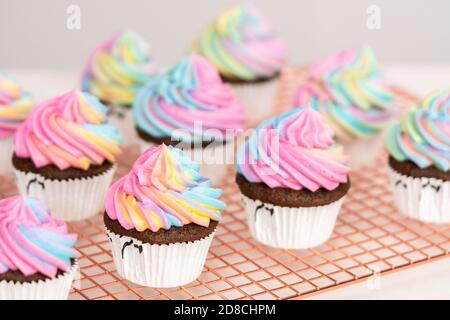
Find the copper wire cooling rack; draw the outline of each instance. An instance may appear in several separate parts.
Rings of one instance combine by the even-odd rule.
[[[376,273],[398,272],[406,268],[448,257],[450,252],[450,225],[430,225],[405,218],[398,214],[393,204],[386,173],[386,156],[382,155],[372,165],[355,170],[351,175],[352,187],[337,223],[333,236],[325,245],[309,250],[282,250],[266,247],[253,240],[247,227],[239,193],[234,183],[234,173],[230,172],[223,184],[224,192],[223,198],[228,204],[228,208],[218,229],[207,259],[204,271],[200,278],[187,286],[169,289],[146,288],[128,282],[119,278],[112,261],[109,242],[106,236],[101,215],[80,223],[71,224],[71,229],[79,234],[78,250],[81,254],[79,279],[75,282],[70,298],[75,299],[294,299],[308,296],[366,279]],[[293,89],[301,78],[302,73],[301,69],[288,72],[283,76],[277,101],[280,108],[289,104]],[[125,175],[138,154],[136,148],[129,148],[120,162],[118,176]],[[16,190],[12,179],[0,178],[0,197],[14,194]],[[399,90],[399,99],[409,105],[417,98]]]

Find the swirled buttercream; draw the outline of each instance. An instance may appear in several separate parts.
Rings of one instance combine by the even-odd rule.
[[[203,32],[199,40],[194,45],[194,51],[208,58],[219,70],[222,76],[230,80],[234,79],[247,81],[251,81],[270,78],[276,76],[286,64],[287,58],[286,48],[283,42],[276,38],[273,31],[271,23],[255,6],[248,4],[243,4],[234,7],[224,12],[210,25]]]
[[[151,57],[149,45],[135,33],[130,31],[124,31],[116,34],[110,39],[98,46],[92,53],[89,58],[82,77],[82,90],[91,93],[96,96],[104,102],[109,104],[130,106],[132,103],[139,89],[147,82],[157,75],[159,71]]]
[[[311,67],[308,72],[310,78],[298,89],[294,105],[310,105],[320,112],[333,128],[337,136],[342,139],[357,138],[369,138],[374,136],[388,124],[396,113],[392,92],[379,71],[374,53],[369,47],[365,47],[361,50],[347,50],[328,57]]]
[[[343,153],[342,147],[334,144],[331,129],[325,125],[319,113],[308,107],[292,110],[280,116],[268,120],[259,125],[255,131],[245,143],[238,152],[237,169],[249,182],[263,183],[272,188],[287,188],[295,190],[307,189],[313,192],[321,188],[328,190],[334,190],[341,184],[347,182],[350,169],[347,165],[348,159]]]
[[[44,275],[50,278],[54,278],[57,274],[58,270],[64,271],[68,271],[71,266],[71,259],[79,257],[74,247],[77,239],[76,235],[68,232],[67,226],[64,222],[52,218],[48,208],[40,202],[32,198],[17,196],[12,197],[0,200],[0,274],[10,271],[20,271],[23,275],[28,276],[39,273]]]
[[[117,181],[110,189],[107,196],[105,205],[107,214],[111,220],[116,220],[127,230],[135,229],[141,232],[147,230],[156,232],[162,229],[167,230],[173,227],[181,227],[188,224],[194,223],[201,226],[208,227],[211,220],[217,221],[221,220],[221,211],[225,209],[225,204],[219,200],[221,190],[212,188],[210,181],[201,177],[199,173],[200,166],[188,159],[180,149],[161,145],[148,150],[137,160],[129,174]]]
[[[106,124],[106,116],[107,108],[95,97],[87,93],[77,91],[73,91],[46,101],[35,107],[27,119],[17,130],[15,138],[15,153],[18,158],[30,158],[38,169],[52,164],[63,170],[71,167],[86,170],[93,164],[100,165],[107,161],[114,163],[120,148],[121,138],[117,129]]]
[[[202,56],[193,55],[183,59],[167,72],[154,81],[149,83],[140,91],[133,105],[133,113],[138,128],[148,134],[156,138],[165,137],[172,137],[176,140],[186,142],[219,141],[227,140],[235,136],[238,130],[243,128],[246,119],[242,105],[236,98],[229,85],[223,83],[216,68]]]
[[[33,104],[31,96],[29,92],[23,90],[19,84],[6,74],[0,73],[0,138],[10,137],[14,134],[18,126],[25,120],[32,108]]]
[[[450,90],[433,93],[426,98],[421,105],[409,111],[402,121],[393,125],[388,134],[386,140],[388,150],[390,155],[398,161],[411,161],[421,168],[425,168],[433,166],[445,172],[450,171]]]

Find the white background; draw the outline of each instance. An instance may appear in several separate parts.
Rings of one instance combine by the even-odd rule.
[[[100,42],[118,30],[130,27],[138,32],[153,45],[155,58],[163,65],[171,65],[188,50],[191,42],[205,25],[224,9],[242,1],[232,0],[45,0],[34,1],[24,0],[0,0],[0,68],[5,69],[28,67],[57,68],[82,68],[89,52]],[[278,33],[288,44],[291,63],[305,63],[342,48],[359,46],[365,42],[375,49],[382,63],[436,63],[450,61],[450,0],[316,0],[312,1],[296,0],[253,0],[255,4],[271,19]],[[81,30],[71,31],[66,28],[67,8],[71,3],[81,7]],[[375,4],[381,8],[381,30],[369,30],[366,26],[368,6]]]

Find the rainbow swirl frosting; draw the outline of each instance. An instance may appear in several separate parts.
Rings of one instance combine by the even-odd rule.
[[[433,166],[444,172],[448,172],[450,168],[450,90],[434,93],[426,98],[420,106],[409,111],[402,121],[393,125],[388,134],[386,140],[388,150],[390,155],[398,161],[411,161],[422,169]]]
[[[149,45],[142,40],[136,33],[129,31],[124,31],[116,34],[110,39],[100,45],[94,50],[89,59],[82,77],[82,90],[91,93],[96,96],[104,102],[109,104],[127,106],[131,105],[139,89],[148,81],[158,74],[158,69],[151,57]]]
[[[263,183],[272,188],[287,188],[295,190],[307,189],[314,192],[321,188],[328,190],[334,190],[341,184],[347,182],[350,169],[347,165],[348,159],[343,153],[342,147],[334,144],[332,131],[325,125],[319,113],[308,107],[291,110],[281,116],[270,119],[260,124],[239,151],[237,159],[237,171],[251,183]]]
[[[92,165],[100,165],[107,161],[113,163],[120,150],[119,146],[121,139],[118,130],[106,124],[106,116],[107,108],[99,102],[97,98],[87,93],[73,91],[61,96],[45,101],[35,108],[24,123],[18,128],[15,138],[15,155],[20,158],[30,158],[38,169],[48,165],[55,165],[61,170],[72,168],[87,170]]]
[[[369,47],[365,47],[361,50],[348,50],[335,54],[312,66],[309,71],[309,78],[298,90],[295,100],[295,105],[310,105],[320,112],[339,137],[344,140],[355,138],[370,138],[379,133],[392,119],[396,112],[396,108],[393,102],[393,95],[389,87],[383,79],[379,71],[374,53]]]
[[[238,102],[236,97],[228,84],[224,84],[220,77],[216,68],[202,56],[193,55],[183,59],[166,73],[144,87],[137,96],[133,106],[133,112],[137,127],[146,133],[156,138],[171,137],[178,141],[188,142],[219,141],[227,140],[235,136],[238,130],[242,129],[246,120],[242,104]]]
[[[218,222],[221,218],[221,211],[225,209],[225,204],[218,199],[221,194],[221,190],[212,188],[210,181],[201,177],[199,173],[199,165],[188,159],[180,149],[160,145],[160,146],[149,149],[137,160],[129,174],[120,179],[110,188],[106,200],[106,211],[110,219],[117,220],[125,230],[135,229],[141,232],[147,230],[155,232],[161,229],[167,230],[173,227],[181,227],[188,224],[194,223],[201,226],[208,227],[211,220]]]
[[[30,93],[23,90],[20,85],[15,82],[12,78],[7,75],[0,73],[0,138],[10,137],[14,134],[17,128],[27,117],[33,106],[32,98]]]
[[[0,274],[10,271],[20,271],[23,275],[28,276],[39,273],[50,278],[56,277],[58,270],[66,272],[71,268],[71,259],[78,258],[78,253],[74,248],[77,238],[76,234],[68,233],[67,226],[64,222],[52,218],[48,208],[40,202],[32,198],[17,196],[12,197],[0,200]]]
[[[432,113],[438,113],[448,117],[450,117],[450,89],[445,89],[447,90],[442,90],[436,91],[432,93],[423,100],[420,107],[424,109],[428,110]]]
[[[233,7],[224,12],[209,26],[203,32],[199,40],[194,45],[193,51],[206,57],[217,67],[224,78],[231,80],[238,80],[251,81],[271,78],[277,75],[286,64],[287,60],[287,51],[283,42],[278,39],[274,36],[271,24],[268,20],[257,8],[249,4],[244,4]]]

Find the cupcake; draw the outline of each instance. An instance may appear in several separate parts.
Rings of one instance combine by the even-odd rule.
[[[333,55],[310,67],[308,73],[309,79],[299,87],[295,100],[295,105],[311,105],[320,112],[336,134],[336,140],[344,145],[346,153],[351,157],[352,165],[357,166],[366,164],[382,151],[382,139],[379,139],[379,133],[389,125],[396,113],[393,93],[379,71],[374,53],[368,46],[360,50],[348,50]]]
[[[347,165],[348,157],[343,154],[342,147],[334,143],[331,130],[323,121],[319,113],[308,107],[294,109],[278,117],[270,119],[260,124],[238,152],[236,181],[242,194],[251,234],[258,241],[268,246],[286,249],[304,249],[318,246],[330,238],[341,206],[350,187],[348,175],[350,169]]]
[[[244,104],[248,116],[254,120],[265,119],[274,112],[274,101],[279,77],[287,62],[287,51],[284,43],[275,37],[271,23],[255,6],[248,4],[240,4],[224,12],[210,25],[203,31],[199,39],[193,46],[193,51],[204,56],[216,66],[225,82],[232,84],[233,88]]]
[[[49,209],[42,203],[32,198],[17,196],[0,200],[0,300],[62,300],[67,299],[77,268],[76,259],[78,254],[74,247],[77,236],[68,232],[66,224],[51,217]]]
[[[119,145],[121,138],[117,130],[106,123],[106,116],[107,108],[99,102],[97,98],[87,93],[73,91],[42,103],[33,110],[28,118],[17,130],[15,138],[15,152],[13,158],[13,164],[17,179],[19,190],[22,195],[38,198],[48,205],[56,218],[68,221],[75,221],[84,219],[104,211],[104,198],[116,170],[115,159],[120,150]]]
[[[219,200],[221,190],[212,188],[210,180],[202,178],[199,172],[199,165],[193,162],[178,149],[161,145],[147,150],[136,162],[129,174],[117,181],[110,189],[107,195],[104,220],[108,236],[111,242],[114,262],[120,276],[136,284],[151,287],[176,287],[192,282],[201,274],[207,254],[221,216],[221,211],[225,209],[225,204]]]
[[[227,170],[227,164],[233,163],[234,140],[243,129],[246,118],[244,114],[243,107],[234,94],[230,86],[222,81],[216,68],[202,56],[193,55],[183,59],[167,72],[154,81],[147,84],[138,94],[133,106],[133,111],[142,152],[152,146],[159,145],[163,143],[183,149],[190,155],[193,160],[201,163],[201,174],[218,183]]]
[[[13,137],[18,126],[24,121],[31,110],[33,105],[32,101],[31,94],[23,90],[12,78],[0,72],[0,176],[14,172],[11,163],[11,159],[13,152]]]
[[[137,137],[135,133],[133,121],[131,113],[131,106],[136,95],[143,85],[158,74],[158,70],[151,56],[149,45],[135,33],[131,31],[124,31],[115,34],[112,38],[98,46],[90,56],[82,76],[82,90],[90,93],[98,97],[104,104],[108,106],[108,115],[110,123],[119,129],[125,141],[128,145],[137,143]]]
[[[450,89],[432,94],[424,100],[420,106],[409,111],[402,121],[393,125],[387,136],[387,147],[389,154],[389,160],[388,171],[394,196],[395,203],[401,213],[409,217],[431,223],[450,223]]]

